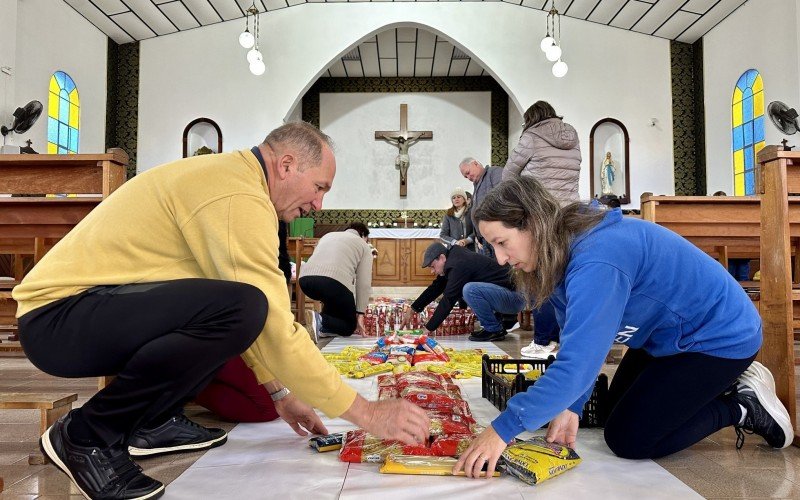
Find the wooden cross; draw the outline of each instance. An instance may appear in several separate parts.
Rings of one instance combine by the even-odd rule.
[[[398,147],[399,153],[396,158],[395,165],[400,171],[400,197],[407,197],[407,172],[410,165],[410,159],[408,153],[408,148],[419,140],[428,139],[433,139],[433,135],[432,131],[409,131],[407,125],[407,104],[400,104],[400,130],[394,131],[375,131],[375,140],[384,140]]]

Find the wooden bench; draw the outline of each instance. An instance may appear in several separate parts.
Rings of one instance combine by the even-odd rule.
[[[23,261],[26,256],[32,256],[31,264],[38,262],[50,248],[76,225],[95,207],[124,183],[129,157],[122,149],[110,149],[106,154],[48,155],[0,155],[0,253],[13,255],[13,277],[20,282],[28,266]],[[78,197],[48,197],[46,194],[76,194]]]
[[[790,413],[792,423],[796,422],[795,366],[794,359],[794,328],[800,328],[800,258],[800,195],[800,152],[784,151],[779,146],[769,146],[759,151],[756,176],[757,196],[739,197],[715,197],[707,196],[691,197],[642,195],[642,217],[669,228],[720,260],[724,266],[731,257],[760,258],[761,272],[760,288],[757,292],[757,305],[763,321],[764,340],[758,359],[768,367],[775,377],[777,394]],[[796,432],[795,445],[800,443]],[[794,266],[791,258],[795,254]]]
[[[39,435],[41,435],[62,416],[69,412],[72,408],[72,403],[77,400],[77,394],[59,393],[32,394],[20,393],[0,393],[0,409],[36,409],[40,410],[40,424]],[[47,463],[48,461],[45,456],[40,453],[34,453],[29,456],[28,461],[30,465]]]
[[[294,245],[294,254],[290,253],[294,258],[296,266],[296,279],[294,283],[294,291],[296,299],[296,321],[304,325],[306,322],[305,318],[306,302],[306,297],[299,284],[299,278],[303,260],[309,258],[312,254],[320,238],[312,238],[300,237],[298,242]]]

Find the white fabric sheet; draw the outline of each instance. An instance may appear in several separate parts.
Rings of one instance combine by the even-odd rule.
[[[701,498],[698,494],[651,460],[630,461],[617,458],[608,450],[599,429],[580,429],[576,450],[583,460],[577,467],[538,485],[532,487],[510,476],[479,480],[456,477],[409,476],[379,474],[377,464],[348,464],[339,461],[336,452],[318,453],[307,446],[307,439],[298,436],[281,420],[255,424],[239,424],[230,432],[228,441],[224,446],[210,450],[166,488],[165,500],[209,498],[222,499],[326,499],[369,500],[462,498],[573,499],[613,498],[618,499]],[[487,426],[499,412],[486,400],[481,398],[480,379],[470,379],[458,382],[478,422]],[[377,392],[375,377],[359,380],[345,379],[365,397],[375,399]],[[347,345],[373,345],[375,338],[334,339],[323,351],[335,353]],[[443,346],[459,349],[476,348],[476,344],[461,337],[437,338]],[[321,417],[331,433],[355,428],[352,424],[341,419]],[[490,353],[503,354],[494,345],[480,345]]]

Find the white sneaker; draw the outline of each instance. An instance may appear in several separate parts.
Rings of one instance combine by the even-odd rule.
[[[550,356],[557,357],[557,351],[558,343],[552,341],[546,346],[539,345],[532,341],[530,345],[521,349],[521,353],[522,357],[534,359],[546,359]]]
[[[316,344],[319,337],[318,330],[320,322],[317,321],[317,315],[316,311],[310,310],[305,310],[306,322],[306,327],[310,337],[312,341]]]

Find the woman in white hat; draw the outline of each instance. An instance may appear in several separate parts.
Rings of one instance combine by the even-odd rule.
[[[470,217],[466,193],[464,189],[460,187],[455,187],[451,193],[451,199],[452,205],[445,213],[441,226],[440,238],[444,241],[452,245],[457,245],[465,247],[470,250],[474,250],[474,240],[475,236],[474,231]]]

